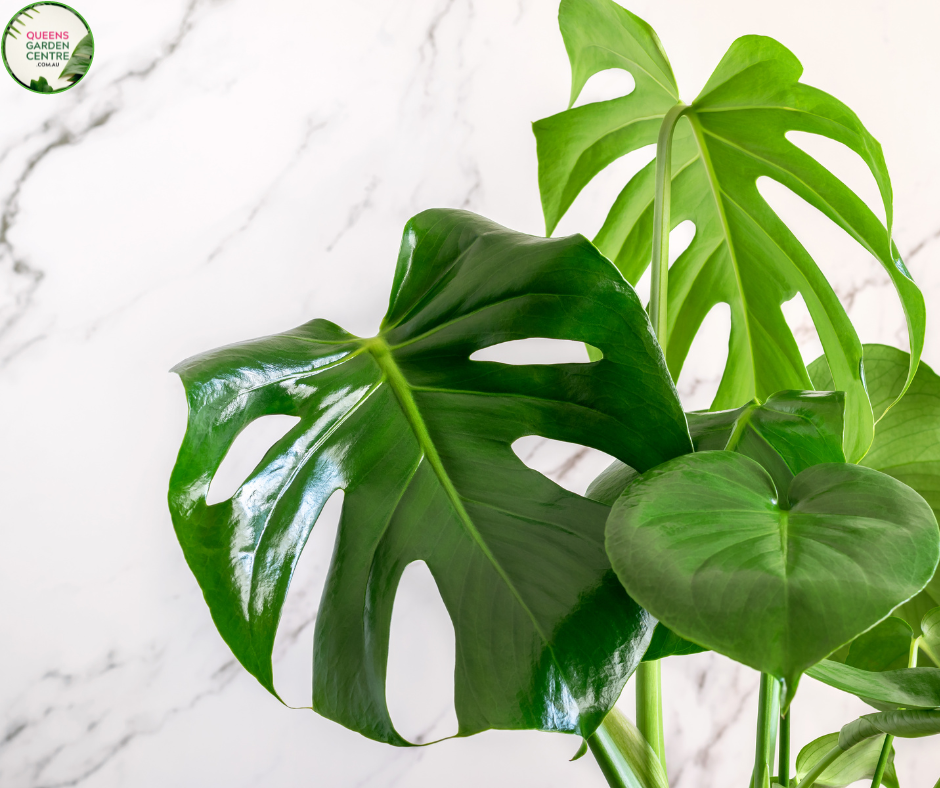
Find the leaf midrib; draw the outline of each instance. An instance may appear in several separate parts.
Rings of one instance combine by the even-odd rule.
[[[534,628],[547,647],[561,675],[565,675],[562,665],[558,662],[549,638],[505,571],[488,546],[467,512],[462,499],[445,468],[413,396],[411,387],[392,355],[391,350],[381,337],[374,337],[365,343],[383,374],[386,382],[394,394],[423,454],[427,459],[458,518],[474,542],[494,568],[532,623]]]

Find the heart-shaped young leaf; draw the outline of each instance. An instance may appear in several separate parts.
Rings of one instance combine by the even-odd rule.
[[[190,407],[188,428],[171,481],[170,504],[178,537],[224,639],[244,666],[274,693],[271,656],[275,633],[293,569],[323,505],[335,490],[345,490],[342,518],[315,631],[313,709],[372,738],[406,745],[392,725],[384,698],[390,621],[397,582],[408,563],[423,559],[431,570],[454,625],[456,640],[455,701],[460,736],[491,728],[530,728],[591,734],[613,704],[646,648],[653,629],[648,615],[629,599],[609,566],[602,542],[608,507],[567,492],[519,461],[510,445],[528,434],[595,447],[643,470],[692,449],[683,413],[645,312],[632,289],[592,245],[580,236],[551,240],[515,233],[467,212],[439,210],[421,213],[406,226],[388,310],[378,337],[362,340],[321,319],[291,331],[210,352],[178,365]],[[268,414],[296,415],[301,420],[269,452],[230,500],[207,506],[210,481],[236,437],[249,422]],[[604,359],[594,363],[517,366],[469,359],[477,349],[529,337],[585,341],[602,350]]]
[[[712,409],[728,409],[781,390],[810,388],[810,380],[780,306],[800,292],[811,315],[837,383],[830,388],[846,392],[846,454],[853,462],[863,455],[871,440],[873,421],[862,378],[862,347],[843,307],[813,259],[760,194],[756,181],[765,176],[787,187],[843,229],[884,266],[898,291],[907,319],[913,358],[907,378],[912,378],[924,343],[925,315],[924,301],[891,241],[892,190],[881,148],[850,109],[828,94],[799,82],[802,67],[796,57],[778,42],[761,36],[744,36],[733,43],[704,88],[677,123],[672,155],[671,228],[690,219],[695,225],[695,237],[668,272],[668,337],[660,337],[675,380],[705,316],[717,303],[728,303],[732,315],[728,361]],[[552,231],[582,188],[615,159],[655,141],[666,115],[679,104],[679,92],[661,44],[647,24],[609,0],[563,0],[558,15],[572,67],[572,104],[590,75],[618,67],[632,74],[636,87],[629,95],[572,109],[534,123],[539,163],[539,183],[547,229]],[[628,183],[615,202],[595,242],[633,284],[650,263],[656,164],[651,162]],[[809,132],[833,139],[854,151],[872,171],[884,204],[887,229],[861,199],[818,162],[787,139],[788,132]]]
[[[695,451],[725,450],[738,452],[756,461],[770,474],[783,501],[793,477],[807,468],[822,463],[845,462],[842,448],[843,434],[844,396],[842,392],[782,391],[774,394],[761,405],[753,401],[737,409],[725,411],[686,414]]]
[[[884,736],[869,739],[845,753],[829,765],[814,782],[814,788],[843,788],[861,780],[871,780],[879,761],[884,741]],[[825,735],[806,745],[799,753],[796,760],[797,782],[802,781],[817,762],[839,744],[839,732]],[[895,751],[892,745],[889,758],[881,784],[890,788],[899,788],[894,762]]]
[[[807,675],[830,686],[855,695],[876,708],[899,708],[932,709],[940,707],[940,669],[927,667],[923,668],[909,668],[879,672],[867,671],[827,659],[806,670]]]
[[[904,387],[911,362],[908,354],[889,346],[869,344],[864,346],[866,382],[877,424],[874,439],[867,455],[861,460],[862,464],[897,478],[918,492],[930,505],[936,515],[940,515],[940,378],[926,364],[921,363],[906,393]],[[902,617],[917,631],[923,617],[933,607],[940,605],[940,576],[935,576],[921,594],[903,605],[895,614]],[[825,360],[823,356],[808,365],[816,389],[833,386],[833,379]]]
[[[940,552],[940,541],[933,512],[917,493],[889,476],[851,464],[814,465],[798,474],[790,484],[789,509],[781,506],[771,478],[761,466],[741,454],[715,450],[679,457],[647,472],[629,484],[612,509],[607,528],[607,550],[615,570],[631,596],[678,634],[787,682],[787,702],[795,693],[797,679],[805,670],[888,615],[893,608],[922,589],[935,570]]]
[[[851,645],[845,660],[845,664],[858,669],[877,672],[904,669],[908,668],[912,643],[914,636],[913,630],[907,622],[897,617],[891,616],[854,640]]]

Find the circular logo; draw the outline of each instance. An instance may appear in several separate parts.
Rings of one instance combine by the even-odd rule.
[[[91,31],[84,19],[73,9],[61,3],[39,2],[25,7],[16,14],[5,27],[0,45],[4,65],[12,77],[25,88],[37,93],[58,93],[70,88],[85,76],[93,59],[94,43]]]

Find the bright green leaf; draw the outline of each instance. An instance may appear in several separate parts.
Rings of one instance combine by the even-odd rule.
[[[866,741],[845,753],[824,770],[814,783],[815,788],[842,788],[860,780],[871,780],[877,767],[884,741],[884,735]],[[802,781],[814,764],[839,744],[839,733],[831,733],[816,739],[801,750],[796,759],[797,781]],[[889,757],[889,761],[881,783],[890,788],[898,788],[898,782],[894,764],[895,751],[892,745]]]
[[[800,292],[811,315],[837,384],[829,388],[846,392],[845,454],[854,461],[863,455],[872,439],[873,419],[862,381],[862,347],[842,306],[814,260],[760,194],[756,180],[766,176],[791,190],[844,230],[882,264],[897,289],[907,320],[913,357],[906,377],[913,378],[925,334],[925,305],[891,240],[892,190],[881,148],[850,109],[828,94],[799,82],[803,67],[792,53],[771,38],[747,35],[734,42],[676,128],[672,158],[671,227],[691,219],[696,228],[694,239],[669,270],[666,358],[675,380],[705,316],[718,302],[729,304],[732,324],[728,360],[712,409],[735,408],[754,398],[764,400],[776,391],[810,388],[810,380],[780,306]],[[551,232],[584,186],[615,159],[655,141],[664,117],[680,100],[662,47],[650,27],[609,0],[566,0],[560,7],[559,22],[572,65],[572,97],[576,96],[589,76],[607,68],[620,68],[632,74],[636,87],[629,95],[572,109],[534,123],[539,163],[539,183],[547,229]],[[617,198],[595,242],[634,284],[650,263],[656,162],[639,171]],[[855,193],[785,137],[791,130],[822,135],[847,146],[863,160],[875,178],[886,211],[887,229]]]
[[[932,709],[940,707],[940,669],[924,667],[878,672],[867,671],[829,660],[824,660],[806,671],[807,675],[830,686],[855,695],[873,705],[893,708]]]
[[[56,91],[48,82],[45,77],[41,77],[37,80],[31,80],[29,87],[34,91],[44,93],[51,93]]]
[[[922,647],[928,654],[935,663],[940,663],[940,606],[928,612],[923,618],[921,623],[922,641]]]
[[[933,512],[916,492],[889,476],[850,464],[821,464],[802,471],[791,483],[788,509],[780,507],[771,477],[755,461],[733,452],[713,451],[677,457],[633,480],[612,508],[607,529],[607,550],[617,574],[632,597],[678,634],[787,682],[788,698],[793,696],[799,676],[811,666],[888,615],[895,606],[919,591],[933,574],[940,554],[940,541]]]
[[[651,620],[626,594],[610,568],[602,543],[608,507],[565,491],[518,460],[510,445],[522,436],[537,435],[598,448],[643,471],[691,448],[685,418],[645,312],[632,289],[590,243],[580,236],[551,240],[515,233],[467,212],[439,210],[419,214],[405,228],[389,306],[378,337],[363,340],[324,320],[315,320],[292,331],[212,351],[178,365],[190,408],[188,428],[171,481],[169,499],[177,534],[221,634],[242,664],[274,693],[271,653],[292,570],[325,502],[337,489],[346,491],[335,551],[315,627],[313,709],[372,738],[406,745],[393,727],[385,702],[389,627],[397,583],[409,562],[426,561],[453,621],[456,639],[455,704],[461,736],[492,728],[532,728],[590,735],[608,712],[649,643]],[[207,506],[209,484],[236,437],[250,422],[273,413],[301,419],[269,452],[230,500]],[[468,359],[478,349],[529,337],[583,341],[601,349],[605,358],[595,363],[516,366]]]
[[[853,641],[845,660],[845,664],[858,669],[877,672],[904,669],[908,667],[912,642],[914,634],[909,624],[902,619],[893,616],[886,619],[867,632],[861,635]]]

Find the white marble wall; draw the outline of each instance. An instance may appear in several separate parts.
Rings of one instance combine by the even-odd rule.
[[[374,332],[385,306],[402,223],[429,206],[467,207],[523,231],[542,232],[531,121],[564,108],[568,91],[567,63],[550,0],[360,0],[304,2],[83,0],[78,8],[94,30],[98,52],[87,80],[65,95],[34,96],[0,74],[0,490],[3,506],[0,575],[0,785],[16,788],[403,786],[602,786],[590,757],[568,764],[579,742],[559,735],[496,732],[416,750],[385,748],[307,712],[285,710],[237,666],[219,639],[175,540],[165,505],[166,482],[185,423],[181,384],[166,371],[176,360],[220,344],[285,329],[320,315],[362,335]],[[844,98],[883,143],[896,188],[897,242],[932,304],[940,304],[940,151],[937,146],[940,5],[929,0],[637,1],[631,6],[659,30],[686,95],[693,96],[733,37],[750,31],[775,35],[802,57],[807,80]],[[756,676],[713,654],[665,662],[669,767],[676,787],[746,785],[751,762]],[[446,729],[450,634],[427,578],[416,570],[407,577],[395,618],[393,713],[409,731]],[[800,236],[831,273],[864,340],[904,344],[903,322],[885,277],[861,252],[787,195],[771,194],[785,216],[805,221]],[[308,694],[312,625],[336,508],[333,504],[305,554],[277,647],[276,674],[288,700],[301,705]],[[802,744],[866,710],[862,703],[806,680],[795,708],[795,739]],[[940,773],[938,745],[926,740],[899,744],[898,768],[904,788],[930,788]],[[580,198],[560,231],[593,233],[624,172],[614,169]],[[700,342],[681,385],[689,405],[707,405],[722,342]],[[533,445],[533,462],[560,477],[567,456],[555,445]],[[871,179],[838,151],[825,151],[849,181],[870,195]],[[564,484],[583,490],[600,459],[587,454],[565,474]],[[940,336],[930,320],[926,359],[940,363]],[[414,710],[401,704],[408,688],[424,688]],[[813,356],[813,331],[803,324],[799,335]]]

